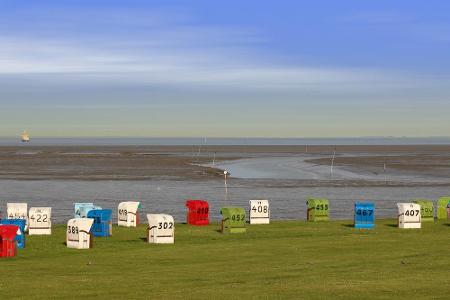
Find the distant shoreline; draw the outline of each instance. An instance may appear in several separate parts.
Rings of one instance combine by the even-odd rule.
[[[30,143],[22,143],[19,137],[0,137],[0,146],[94,146],[178,146],[196,145],[203,146],[242,146],[246,145],[257,146],[295,146],[318,145],[450,145],[450,137],[347,137],[325,138],[236,138],[182,137],[153,138],[137,137],[83,137],[63,138],[35,137],[31,135]]]

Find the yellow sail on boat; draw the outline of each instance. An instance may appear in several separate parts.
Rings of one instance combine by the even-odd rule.
[[[22,134],[21,139],[22,137],[22,142],[30,142],[30,138],[28,132],[25,130]]]

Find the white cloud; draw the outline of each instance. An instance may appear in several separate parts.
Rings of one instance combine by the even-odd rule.
[[[315,89],[328,90],[348,88],[355,90],[362,87],[366,88],[370,85],[384,84],[386,87],[405,83],[408,77],[398,73],[369,69],[336,68],[301,66],[288,66],[280,64],[263,62],[256,57],[250,57],[244,54],[239,47],[225,47],[207,48],[197,47],[185,42],[175,45],[152,47],[145,43],[141,44],[135,43],[132,47],[126,43],[118,47],[103,46],[99,43],[94,44],[60,40],[24,39],[0,38],[0,75],[40,75],[44,78],[49,75],[53,84],[74,82],[79,83],[85,81],[87,85],[98,82],[145,84],[211,86],[219,87],[232,86],[237,89],[290,90]],[[160,39],[161,44],[165,44],[164,39]]]
[[[169,18],[159,14],[148,15],[139,14],[132,17],[125,13],[110,13],[99,17],[100,23],[108,25],[112,23],[113,29],[121,28],[121,32],[114,36],[114,30],[105,34],[94,31],[90,34],[85,32],[78,37],[32,37],[21,34],[15,36],[0,34],[0,75],[30,76],[39,77],[40,82],[54,85],[63,84],[94,85],[99,82],[103,84],[180,85],[207,88],[265,91],[296,91],[345,92],[349,93],[362,92],[370,92],[407,87],[418,81],[418,76],[383,70],[316,66],[288,65],[280,63],[274,57],[269,61],[260,57],[254,46],[265,42],[263,35],[254,30],[238,28],[206,27],[191,24],[188,17],[183,18],[179,15]],[[377,21],[393,20],[396,16],[371,16]],[[69,28],[70,22],[80,22],[79,18],[69,19]],[[85,20],[92,20],[94,16],[90,15]],[[436,82],[433,78],[427,82]]]

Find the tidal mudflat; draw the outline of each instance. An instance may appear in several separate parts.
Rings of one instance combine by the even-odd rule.
[[[331,201],[331,218],[352,219],[353,203],[357,201],[374,201],[377,208],[377,217],[396,217],[396,203],[419,198],[435,199],[450,193],[450,176],[445,176],[450,169],[449,146],[308,146],[307,153],[304,146],[179,146],[92,146],[88,147],[68,146],[27,147],[0,147],[0,209],[4,210],[7,202],[26,202],[31,206],[53,206],[55,222],[62,223],[73,215],[73,202],[94,202],[106,208],[116,208],[119,201],[138,200],[143,204],[142,212],[164,212],[173,214],[177,222],[183,221],[185,217],[184,200],[191,198],[204,198],[210,202],[213,220],[219,220],[218,210],[221,206],[228,205],[246,206],[250,199],[264,198],[271,200],[271,211],[273,219],[304,219],[306,214],[305,200],[309,197],[326,197]],[[221,169],[228,169],[232,175],[228,182],[228,198],[225,197],[224,180]],[[334,163],[333,174],[330,174],[330,158],[336,148],[337,153]],[[389,161],[386,173],[381,172],[380,162]]]

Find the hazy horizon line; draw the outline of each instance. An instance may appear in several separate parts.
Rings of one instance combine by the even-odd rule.
[[[435,136],[333,136],[325,136],[303,137],[272,137],[250,136],[246,137],[226,136],[32,136],[33,139],[70,139],[74,138],[91,139],[111,139],[115,138],[126,139],[192,139],[354,139],[360,138],[369,139],[428,139],[439,138],[450,139],[450,136],[440,136]],[[16,136],[0,136],[0,139],[20,138],[20,134]]]

